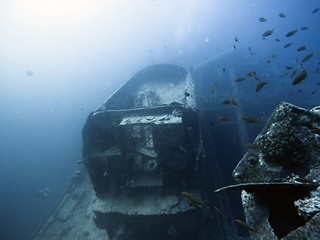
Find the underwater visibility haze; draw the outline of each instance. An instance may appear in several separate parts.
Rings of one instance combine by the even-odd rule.
[[[270,1],[248,0],[239,1],[233,0],[198,1],[194,0],[163,1],[159,0],[117,1],[87,0],[59,0],[51,1],[29,0],[3,0],[0,4],[0,113],[0,213],[0,239],[14,240],[29,239],[36,228],[46,217],[70,182],[72,175],[80,168],[82,145],[81,131],[89,113],[95,110],[133,75],[145,67],[155,64],[175,64],[194,72],[195,80],[202,79],[197,98],[201,101],[200,115],[207,120],[208,132],[213,131],[219,139],[214,140],[221,163],[222,176],[226,184],[232,184],[231,173],[244,152],[232,152],[233,147],[240,144],[236,139],[240,138],[244,142],[252,142],[263,127],[278,102],[285,101],[309,109],[320,104],[320,0],[301,1],[297,0]],[[228,124],[237,121],[248,123],[246,133],[234,133]],[[238,120],[234,113],[239,110],[242,114]],[[233,210],[236,216],[240,211],[235,205]]]

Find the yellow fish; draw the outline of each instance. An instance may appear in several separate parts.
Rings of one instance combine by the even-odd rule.
[[[244,221],[237,219],[235,219],[235,221],[238,225],[243,227],[247,229],[249,231],[253,232],[257,232],[258,230],[247,225]]]
[[[204,201],[195,197],[190,193],[186,192],[181,192],[182,196],[184,197],[191,207],[196,207],[194,208],[202,209],[202,208],[207,206],[208,202],[209,201]]]

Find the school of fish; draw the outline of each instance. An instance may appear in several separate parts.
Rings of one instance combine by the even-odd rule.
[[[284,49],[293,49],[291,50],[283,50],[286,57],[286,51],[294,51],[297,56],[294,60],[288,59],[288,64],[283,66],[284,72],[280,73],[278,79],[275,81],[279,81],[279,85],[283,87],[289,86],[285,83],[289,77],[290,85],[295,88],[296,84],[303,87],[304,84],[310,76],[310,61],[316,61],[311,59],[315,59],[315,53],[311,51],[312,47],[308,48],[307,44],[300,44],[293,48],[295,44],[295,39],[297,35],[301,36],[302,32],[306,32],[310,31],[308,26],[303,25],[294,27],[283,33],[283,31],[277,31],[277,28],[267,28],[262,34],[262,39],[268,41],[272,41],[272,36],[276,35],[278,36],[274,40],[280,43],[282,47]],[[256,93],[267,91],[267,89],[273,90],[269,85],[269,80],[263,79],[265,77],[252,69],[248,73],[241,76],[237,76],[234,80],[235,83],[244,84],[241,82],[248,82],[250,79],[250,85],[254,84]],[[240,116],[240,120],[249,123],[260,123],[261,119],[255,116]],[[227,106],[228,105],[236,107],[238,106],[237,100],[234,97],[230,96],[223,100],[222,104]],[[224,122],[232,122],[232,117],[225,115],[217,116],[217,121]],[[269,59],[258,62],[265,64],[270,64],[277,58],[276,54],[272,53]],[[305,93],[302,87],[295,91],[293,90],[288,93],[287,97],[290,97],[295,94]],[[268,20],[272,21],[274,20],[262,16],[257,19],[260,23],[268,25]],[[283,19],[279,21],[285,24],[287,17],[287,13],[280,12],[277,17]],[[237,36],[234,36],[234,43],[233,47],[236,51],[239,47],[239,43],[241,39]],[[253,46],[248,46],[249,54],[252,55],[256,55],[256,53]],[[316,8],[309,12],[313,17],[320,9],[320,8]],[[316,66],[314,73],[316,74],[320,74],[320,66]],[[310,93],[310,97],[317,93],[315,87]],[[316,85],[320,87],[320,77],[316,84]],[[223,69],[224,74],[227,71],[225,67]],[[319,59],[316,64],[320,65]],[[281,44],[282,40],[285,44]],[[251,81],[255,79],[255,83]],[[215,94],[215,91],[211,92]],[[319,56],[317,56],[318,60]]]

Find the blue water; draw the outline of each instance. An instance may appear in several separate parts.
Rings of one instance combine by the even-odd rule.
[[[49,212],[69,182],[68,177],[78,168],[77,161],[81,159],[81,129],[90,111],[96,108],[131,76],[148,65],[159,63],[177,64],[188,69],[193,66],[200,66],[214,56],[220,55],[213,68],[205,71],[208,87],[217,83],[215,97],[220,105],[211,107],[218,110],[209,116],[214,122],[219,113],[224,114],[231,110],[220,109],[222,99],[235,95],[244,112],[267,119],[278,101],[286,101],[307,108],[315,107],[320,101],[320,73],[315,72],[320,65],[320,11],[312,14],[313,9],[320,8],[320,1],[277,0],[265,1],[252,0],[180,1],[141,0],[137,1],[110,1],[60,0],[53,1],[25,0],[5,0],[0,3],[0,150],[0,239],[14,240],[27,239]],[[306,68],[309,76],[304,83],[292,86],[290,73],[285,77],[279,77],[287,72],[285,65],[291,65],[299,72]],[[244,76],[253,69],[263,81],[270,82],[259,93],[255,92],[256,80],[248,78],[243,82],[235,84],[232,77]],[[45,186],[51,190],[46,199],[37,198],[34,193]],[[226,178],[230,177],[235,163],[223,167]],[[247,137],[251,141],[263,126],[252,126],[252,135]],[[302,58],[311,51],[314,57],[300,65]],[[285,37],[286,33],[296,28],[300,30],[290,38]],[[262,33],[270,29],[274,30],[272,35],[262,39]],[[303,44],[308,48],[300,53],[295,50]],[[289,48],[282,48],[287,42],[294,42]],[[281,11],[287,15],[285,19],[278,16]],[[265,17],[267,22],[259,22],[259,17]],[[211,83],[210,76],[218,76]],[[256,55],[250,55],[249,46]],[[302,31],[303,26],[310,28]]]

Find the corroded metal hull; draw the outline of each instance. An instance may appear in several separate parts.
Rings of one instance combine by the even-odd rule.
[[[194,86],[190,75],[185,69],[172,65],[155,65],[141,71],[130,79],[126,84],[115,93],[98,109],[90,115],[83,129],[83,160],[98,198],[93,208],[96,217],[95,222],[101,228],[106,230],[112,239],[168,239],[180,235],[185,239],[196,239],[203,229],[202,218],[203,212],[189,207],[181,196],[182,191],[192,192],[200,197],[200,188],[198,182],[198,168],[203,167],[201,155],[201,147],[198,117],[194,97]]]

